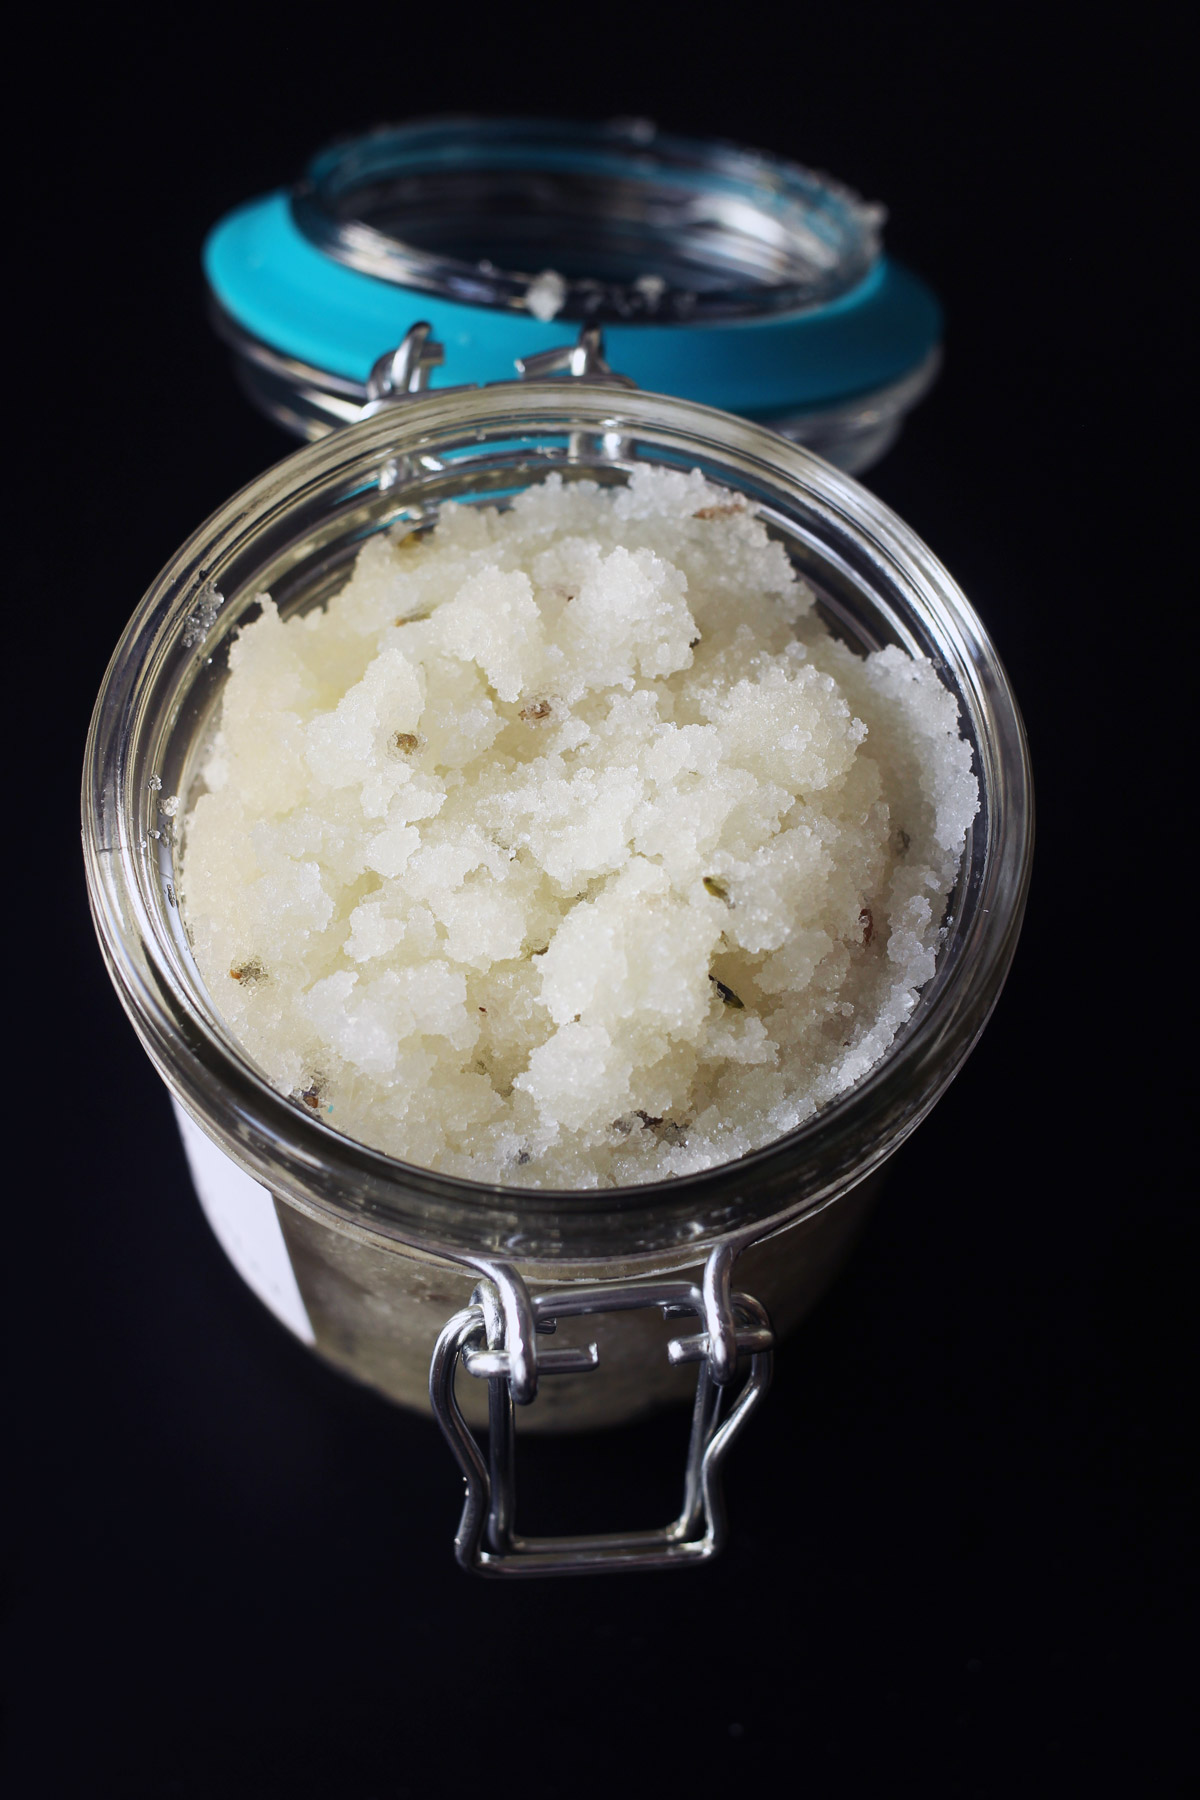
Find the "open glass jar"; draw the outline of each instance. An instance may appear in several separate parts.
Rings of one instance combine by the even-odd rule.
[[[433,1404],[468,1479],[459,1560],[488,1574],[685,1564],[712,1555],[722,1540],[719,1461],[765,1385],[772,1341],[810,1306],[853,1238],[879,1171],[960,1069],[995,1004],[1013,955],[1027,890],[1032,840],[1031,786],[1022,727],[1005,674],[977,618],[947,573],[904,525],[853,480],[764,428],[693,403],[615,384],[592,354],[582,380],[551,372],[549,379],[413,393],[426,348],[418,332],[395,367],[397,403],[295,453],[242,491],[198,530],[151,587],[117,648],[97,704],[87,750],[83,802],[85,854],[94,919],[112,978],[144,1045],[198,1138],[197,1174],[215,1166],[250,1194],[270,1195],[296,1297],[291,1322],[329,1359],[406,1405]],[[284,615],[323,604],[345,580],[365,538],[398,522],[429,520],[442,500],[495,504],[550,473],[616,483],[640,462],[695,469],[745,498],[801,568],[832,631],[862,653],[889,643],[930,659],[957,701],[980,787],[980,805],[946,917],[936,971],[889,1053],[849,1092],[785,1138],[735,1162],[671,1182],[585,1192],[493,1187],[406,1165],[345,1137],[270,1086],[231,1038],[198,974],[177,900],[175,823],[161,808],[164,795],[187,797],[220,699],[231,639],[268,590]],[[532,1540],[517,1536],[512,1520],[512,1402],[533,1427],[570,1428],[625,1419],[696,1387],[693,1440],[681,1516],[664,1530],[608,1538]],[[490,1420],[490,1470],[462,1417]],[[586,1314],[591,1342],[570,1336]]]

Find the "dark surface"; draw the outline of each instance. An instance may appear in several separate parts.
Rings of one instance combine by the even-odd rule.
[[[6,1315],[15,1335],[8,1753],[13,1796],[405,1796],[757,1791],[817,1795],[1173,1794],[1182,1790],[1185,1349],[1192,1219],[1171,1182],[1165,1132],[1189,1101],[1164,1052],[1193,933],[1187,891],[1143,887],[1138,860],[1185,838],[1136,802],[1148,763],[1118,699],[1133,662],[1111,637],[1131,614],[1185,645],[1181,574],[1164,561],[1163,419],[1177,373],[1170,288],[1132,220],[1170,170],[1159,87],[1180,50],[1147,27],[1110,39],[1092,15],[914,7],[775,24],[744,8],[724,41],[682,9],[652,38],[643,12],[505,12],[490,35],[454,17],[356,10],[363,55],[344,51],[350,14],[235,27],[211,15],[138,31],[103,13],[77,35],[34,37],[17,66],[30,106],[13,286],[28,300],[10,428],[34,477],[9,528],[9,685],[19,709],[10,958],[28,998],[9,1026],[20,1105],[9,1140],[31,1158],[8,1199]],[[825,167],[891,206],[890,246],[935,284],[950,318],[944,378],[869,483],[937,550],[992,628],[1026,711],[1039,786],[1040,850],[1025,938],[1002,1006],[964,1075],[904,1151],[858,1257],[810,1325],[779,1355],[776,1390],[728,1468],[734,1548],[708,1572],[511,1588],[468,1581],[451,1560],[460,1483],[434,1428],[347,1384],[294,1344],[238,1282],[191,1199],[166,1097],[109,990],[87,918],[74,821],[89,706],[121,626],[158,567],[209,510],[289,446],[245,407],[206,324],[197,255],[204,230],[235,201],[292,177],[311,148],[337,131],[408,112],[520,109],[651,115],[678,131],[718,131]],[[677,1432],[670,1421],[531,1453],[529,1484],[554,1481],[565,1525],[591,1482],[598,1523],[648,1523],[673,1508]],[[1128,972],[1143,933],[1119,916],[1150,898],[1158,923],[1149,979]],[[1139,731],[1160,719],[1148,690]]]

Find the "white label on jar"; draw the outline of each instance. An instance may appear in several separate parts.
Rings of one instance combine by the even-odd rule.
[[[307,1345],[315,1343],[315,1335],[305,1309],[270,1193],[226,1156],[173,1099],[175,1111],[193,1182],[206,1218],[224,1252],[250,1288],[275,1316]]]

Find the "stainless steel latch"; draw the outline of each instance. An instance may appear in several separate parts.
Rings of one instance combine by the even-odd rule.
[[[378,358],[368,376],[367,401],[359,415],[365,419],[396,404],[428,392],[431,372],[445,363],[445,347],[433,337],[431,324],[420,320],[411,326],[397,347]],[[583,325],[575,341],[516,360],[517,378],[484,384],[493,387],[565,378],[630,389],[637,387],[632,379],[611,370],[605,359],[603,334],[596,324]],[[465,383],[435,389],[438,395],[464,391],[481,384]]]
[[[729,1291],[732,1258],[722,1246],[710,1257],[702,1287],[682,1279],[560,1289],[532,1297],[512,1265],[490,1264],[468,1307],[449,1319],[436,1344],[430,1370],[430,1402],[466,1480],[466,1497],[454,1548],[461,1567],[491,1576],[576,1574],[690,1566],[713,1558],[727,1535],[719,1475],[725,1455],[768,1388],[774,1339],[766,1311],[751,1295]],[[515,1530],[515,1405],[533,1401],[540,1376],[599,1370],[600,1360],[594,1343],[585,1349],[542,1347],[537,1339],[554,1333],[561,1319],[643,1308],[661,1308],[666,1317],[695,1318],[704,1329],[671,1340],[666,1351],[672,1363],[700,1363],[680,1514],[668,1526],[644,1531],[569,1537],[523,1537]],[[454,1383],[460,1361],[468,1374],[489,1383],[488,1460],[457,1406]],[[745,1378],[728,1405],[741,1365]]]

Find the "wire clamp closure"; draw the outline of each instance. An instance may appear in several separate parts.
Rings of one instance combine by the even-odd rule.
[[[456,1559],[465,1570],[489,1576],[565,1575],[692,1566],[715,1557],[726,1539],[726,1523],[720,1479],[724,1457],[769,1386],[774,1336],[765,1309],[751,1296],[730,1290],[734,1248],[723,1244],[710,1255],[701,1287],[685,1279],[569,1288],[532,1296],[512,1265],[490,1262],[469,1306],[450,1318],[437,1340],[430,1368],[430,1404],[466,1480],[466,1498],[455,1543]],[[671,1363],[698,1362],[699,1369],[681,1512],[669,1525],[654,1530],[569,1537],[523,1537],[515,1531],[515,1405],[533,1402],[540,1377],[596,1370],[600,1361],[595,1343],[583,1348],[540,1347],[537,1339],[554,1334],[561,1319],[657,1307],[668,1317],[695,1318],[705,1329],[668,1343]],[[489,1383],[488,1460],[458,1408],[454,1383],[460,1361],[468,1374]],[[741,1359],[749,1362],[741,1387],[733,1394]]]
[[[603,334],[598,324],[590,324],[582,326],[575,344],[557,346],[530,356],[516,359],[516,366],[520,380],[533,381],[566,376],[594,383],[601,382],[633,389],[637,385],[631,378],[613,372],[605,359]]]
[[[445,347],[433,337],[431,324],[420,320],[411,326],[398,346],[377,359],[368,377],[366,402],[359,415],[363,419],[411,399],[428,393],[449,394],[480,386],[474,382],[430,389],[431,371],[445,364]],[[486,383],[488,388],[567,378],[592,384],[632,389],[638,385],[630,378],[612,371],[605,360],[603,335],[598,324],[583,325],[575,341],[516,360],[517,379]]]

